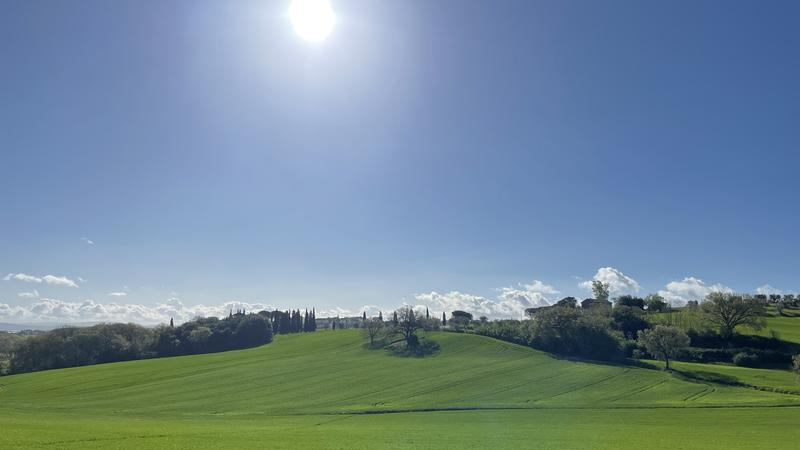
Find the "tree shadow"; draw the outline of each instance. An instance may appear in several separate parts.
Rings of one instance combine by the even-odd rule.
[[[732,376],[715,372],[704,371],[700,370],[688,371],[676,369],[673,369],[672,372],[682,377],[692,380],[734,386],[748,386],[747,384],[743,383],[736,378]]]
[[[427,338],[421,338],[415,345],[409,346],[404,342],[397,342],[384,346],[387,352],[394,356],[403,357],[414,357],[419,358],[436,355],[442,350],[437,342]]]

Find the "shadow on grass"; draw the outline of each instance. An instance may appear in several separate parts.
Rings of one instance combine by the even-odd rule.
[[[736,378],[732,376],[715,372],[698,370],[690,371],[674,369],[672,371],[675,375],[692,380],[740,387],[752,387],[750,384],[743,383]]]
[[[408,346],[403,342],[396,342],[389,345],[385,346],[387,352],[394,356],[403,357],[414,357],[419,358],[436,355],[440,352],[440,345],[431,339],[423,338],[418,340],[417,344],[413,346]]]

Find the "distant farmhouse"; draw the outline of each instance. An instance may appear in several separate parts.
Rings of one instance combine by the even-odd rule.
[[[539,307],[527,308],[524,313],[530,318],[534,318],[538,314],[544,311],[557,307],[561,307],[574,308],[578,307],[578,301],[573,297],[567,297],[552,305]],[[606,309],[610,310],[612,306],[611,302],[607,300],[601,300],[590,298],[588,298],[580,302],[581,309]]]
[[[601,299],[587,298],[581,302],[581,307],[585,309],[601,309],[605,308],[610,310],[613,304],[609,300]]]
[[[360,317],[345,317],[341,318],[337,317],[327,318],[320,318],[316,319],[317,327],[319,329],[337,329],[360,328],[364,318]]]

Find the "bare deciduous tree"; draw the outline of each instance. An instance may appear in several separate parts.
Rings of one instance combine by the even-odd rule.
[[[709,324],[718,328],[720,333],[724,337],[730,337],[734,332],[737,326],[747,326],[757,330],[761,329],[765,324],[765,319],[766,309],[763,303],[752,297],[727,293],[715,292],[708,295],[705,302],[701,305],[703,317]]]
[[[369,343],[370,347],[374,346],[375,342],[381,335],[385,328],[385,325],[381,319],[377,318],[370,318],[365,320],[363,324],[362,333],[369,339]]]
[[[393,334],[401,336],[408,348],[415,348],[418,342],[417,331],[423,327],[423,321],[421,316],[416,313],[412,307],[405,306],[396,311],[397,318],[397,324],[393,330]]]

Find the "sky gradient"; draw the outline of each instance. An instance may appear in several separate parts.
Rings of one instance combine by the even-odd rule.
[[[338,20],[328,40],[313,44],[298,38],[287,20],[288,1],[9,1],[0,4],[0,192],[4,193],[0,231],[0,322],[131,320],[153,323],[172,315],[185,320],[196,314],[218,314],[238,302],[253,307],[311,307],[343,314],[371,305],[386,310],[407,303],[446,309],[461,307],[494,317],[517,316],[525,306],[588,293],[581,285],[594,277],[610,281],[620,292],[661,292],[677,301],[695,298],[714,288],[752,292],[766,284],[787,293],[800,290],[800,208],[800,35],[798,2],[646,1],[331,1]]]

